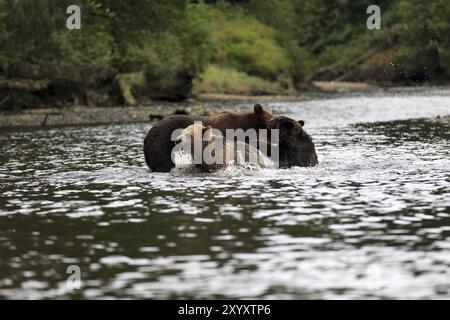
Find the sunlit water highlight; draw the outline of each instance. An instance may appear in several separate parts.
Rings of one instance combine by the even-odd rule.
[[[314,137],[320,164],[314,168],[246,170],[235,166],[214,174],[194,174],[176,170],[168,174],[148,172],[143,160],[142,142],[149,125],[141,124],[89,126],[0,131],[0,297],[7,298],[305,298],[450,298],[450,128],[424,120],[404,120],[450,113],[450,91],[434,89],[416,94],[406,91],[271,105],[278,113],[305,120],[307,132]],[[81,268],[82,290],[69,290],[66,285],[68,265],[77,265]]]

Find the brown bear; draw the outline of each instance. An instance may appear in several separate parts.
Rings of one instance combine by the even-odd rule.
[[[180,144],[180,149],[190,154],[194,161],[194,168],[201,172],[211,172],[222,169],[233,163],[237,165],[250,165],[263,168],[272,166],[271,160],[255,147],[242,141],[238,141],[226,140],[219,130],[215,132],[211,126],[212,125],[204,126],[198,122],[184,129],[177,139]],[[198,151],[197,156],[193,154]],[[199,161],[195,162],[196,157]]]
[[[150,129],[144,140],[144,154],[146,163],[153,172],[169,172],[174,166],[171,155],[172,151],[177,142],[171,140],[173,132],[177,129],[183,129],[194,123],[194,121],[201,121],[204,126],[210,125],[221,131],[224,136],[226,133],[226,129],[243,129],[244,131],[250,129],[266,129],[269,122],[273,116],[270,110],[264,108],[259,104],[255,104],[253,112],[243,113],[222,112],[214,116],[173,115],[163,119]]]
[[[269,123],[267,129],[271,130],[274,129],[279,129],[279,141],[277,150],[279,159],[279,168],[289,168],[293,166],[307,167],[318,165],[318,160],[314,144],[311,137],[303,130],[304,120],[296,121],[287,117],[280,116],[278,117],[274,117]]]

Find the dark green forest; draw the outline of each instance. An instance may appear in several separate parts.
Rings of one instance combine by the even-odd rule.
[[[180,100],[203,93],[258,94],[291,93],[306,90],[313,80],[353,81],[386,84],[405,85],[429,83],[447,83],[450,77],[450,7],[447,0],[379,0],[375,2],[381,9],[381,30],[369,30],[365,24],[369,15],[365,11],[374,0],[244,0],[238,1],[132,0],[0,0],[0,108],[35,107],[46,105],[133,105],[155,99]],[[70,30],[66,27],[67,7],[76,3],[81,9],[81,30]]]

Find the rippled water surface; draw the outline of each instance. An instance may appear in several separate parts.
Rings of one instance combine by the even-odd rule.
[[[436,89],[415,94],[408,92],[385,93],[292,103],[276,103],[271,105],[278,113],[305,120],[307,132],[314,137],[320,164],[314,168],[273,169],[248,171],[232,168],[210,175],[195,175],[175,171],[169,174],[148,172],[143,160],[142,143],[148,124],[0,130],[0,298],[301,298],[450,298],[450,127],[420,119],[406,120],[450,113],[450,91]],[[82,287],[79,291],[66,287],[67,267],[75,264],[81,268]]]

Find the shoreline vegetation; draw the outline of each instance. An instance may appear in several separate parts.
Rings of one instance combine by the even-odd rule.
[[[218,113],[223,111],[244,112],[256,102],[265,103],[284,101],[302,101],[306,99],[305,94],[277,95],[251,95],[223,94],[213,93],[211,94],[199,94],[195,97],[187,100],[174,102],[166,101],[153,101],[146,105],[139,104],[132,106],[113,106],[105,107],[78,105],[63,107],[28,108],[0,111],[0,128],[25,126],[36,127],[42,127],[58,125],[106,124],[140,122],[154,123],[166,116],[179,113],[183,114],[204,115],[209,115]]]
[[[73,125],[88,125],[134,123],[146,123],[153,124],[166,116],[176,114],[211,115],[224,111],[245,112],[256,102],[267,104],[274,102],[285,102],[306,101],[311,99],[330,98],[351,94],[360,95],[373,94],[379,92],[400,92],[407,93],[412,87],[399,87],[387,88],[364,83],[334,82],[324,82],[315,83],[317,90],[306,91],[302,93],[286,95],[262,95],[210,94],[199,94],[194,98],[180,102],[154,101],[147,105],[101,107],[77,105],[62,107],[30,108],[2,111],[0,109],[0,128],[68,126]],[[450,114],[428,119],[435,123],[450,125]],[[419,86],[418,90],[425,90],[430,87]],[[449,87],[439,87],[444,90]]]
[[[78,0],[77,4],[81,11],[81,29],[70,30],[65,26],[69,15],[65,11],[72,2],[68,0],[0,0],[0,111],[18,111],[28,109],[51,108],[62,109],[73,106],[102,107],[156,105],[161,101],[186,101],[198,97],[216,97],[233,96],[238,100],[243,96],[300,96],[309,91],[335,91],[368,90],[370,85],[397,86],[427,84],[449,84],[450,74],[450,7],[447,0],[429,0],[424,5],[422,0],[380,0],[376,3],[381,9],[381,29],[369,30],[366,23],[369,16],[366,11],[372,0],[351,1],[301,0],[194,0],[160,1],[150,0],[132,1]]]

